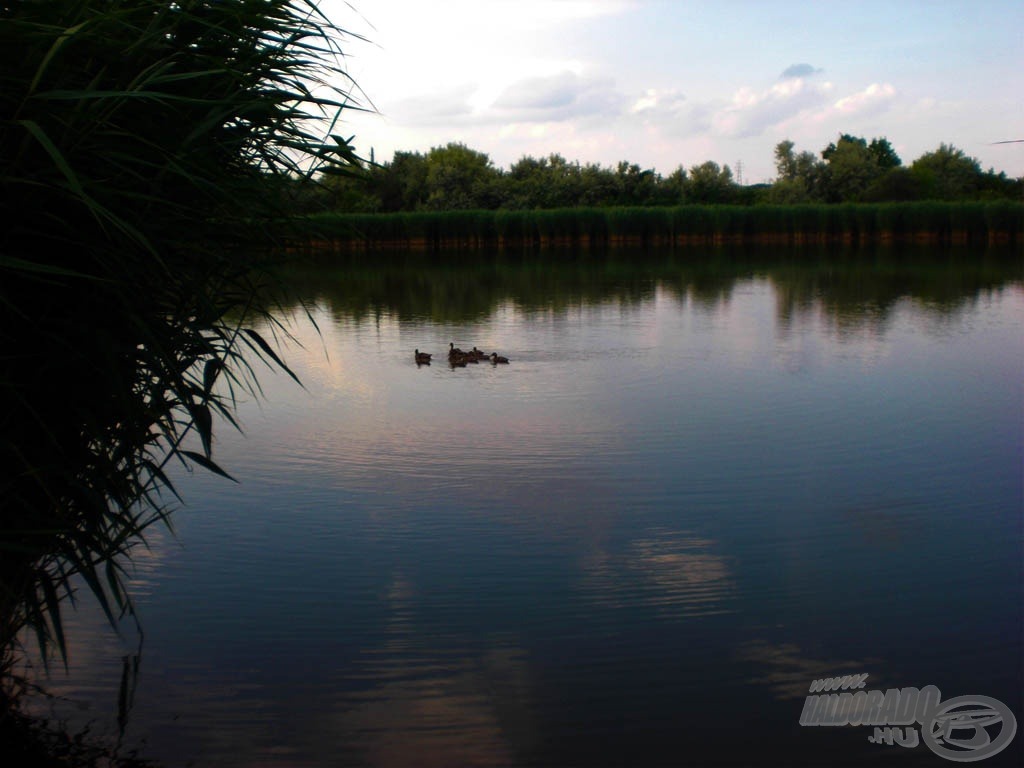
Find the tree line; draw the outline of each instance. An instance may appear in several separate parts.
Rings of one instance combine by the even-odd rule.
[[[332,211],[357,213],[472,210],[535,210],[539,209],[727,204],[736,205],[911,201],[922,200],[976,201],[1024,198],[1024,178],[1013,179],[991,169],[983,171],[979,161],[952,145],[943,144],[905,166],[886,137],[867,139],[844,133],[819,152],[798,151],[790,139],[776,145],[774,155],[777,176],[771,184],[739,185],[730,167],[710,161],[687,168],[681,166],[666,176],[623,160],[614,167],[568,160],[558,153],[539,158],[524,156],[506,170],[495,166],[487,154],[455,141],[423,153],[399,151],[388,164],[364,163],[352,175],[324,177],[319,188],[292,195],[292,206],[300,212]]]

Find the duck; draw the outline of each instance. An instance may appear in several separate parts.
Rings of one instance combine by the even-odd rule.
[[[473,355],[477,360],[484,359],[490,356],[478,349],[474,346],[469,354]]]
[[[450,342],[450,350],[448,354],[449,360],[454,359],[460,356],[464,356],[466,354],[460,349],[455,347],[454,342]]]
[[[510,362],[507,357],[500,356],[495,353],[491,353],[490,359],[493,364],[506,364]]]
[[[432,355],[427,353],[421,353],[417,348],[415,351],[415,360],[417,364],[430,364]]]

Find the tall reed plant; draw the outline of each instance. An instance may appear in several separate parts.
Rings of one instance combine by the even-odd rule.
[[[86,583],[112,621],[132,608],[124,580],[125,558],[177,494],[167,477],[167,462],[176,460],[227,475],[214,459],[214,423],[218,417],[231,423],[235,393],[258,388],[253,366],[261,361],[287,370],[271,342],[253,326],[272,321],[263,290],[275,240],[283,234],[280,200],[317,170],[347,172],[358,163],[349,142],[336,131],[344,108],[361,108],[353,99],[354,85],[345,74],[342,46],[353,38],[306,0],[16,0],[0,5],[0,310],[0,398],[0,640],[6,647],[23,627],[31,627],[43,649],[65,649],[60,610],[77,578]]]

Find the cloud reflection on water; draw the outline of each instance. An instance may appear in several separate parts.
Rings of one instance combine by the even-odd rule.
[[[490,766],[515,764],[517,751],[528,750],[536,739],[536,724],[532,721],[531,674],[526,653],[505,638],[491,638],[483,646],[467,637],[433,635],[416,621],[418,605],[417,586],[401,573],[395,573],[387,598],[390,616],[384,634],[386,639],[382,646],[362,649],[362,657],[350,674],[352,679],[368,681],[369,687],[348,696],[336,712],[325,714],[326,723],[359,757],[360,763],[378,768],[463,765]]]
[[[731,612],[736,584],[727,558],[715,552],[716,542],[687,532],[655,528],[630,542],[621,552],[598,550],[587,554],[581,565],[585,592],[596,604],[611,608],[622,609],[649,606],[673,618],[707,616]]]
[[[871,673],[883,666],[882,660],[875,658],[851,659],[826,659],[812,657],[808,651],[793,643],[774,644],[763,640],[751,640],[737,644],[736,659],[746,663],[755,663],[763,670],[747,681],[751,685],[767,686],[778,700],[801,700],[808,696],[810,684],[815,680],[850,674]],[[872,677],[873,686],[878,682]]]

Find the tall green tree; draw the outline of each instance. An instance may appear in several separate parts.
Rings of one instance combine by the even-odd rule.
[[[660,182],[660,177],[651,169],[643,170],[639,165],[620,160],[615,170],[615,180],[618,191],[614,201],[616,205],[627,206],[643,206],[655,202],[657,198],[657,188]]]
[[[821,153],[826,163],[827,172],[826,181],[826,199],[830,202],[856,201],[860,196],[882,172],[875,155],[869,150],[866,140],[843,134],[837,143],[831,144]]]
[[[776,145],[774,152],[774,158],[777,176],[777,180],[786,181],[791,181],[797,179],[797,164],[796,157],[794,153],[795,144],[790,140],[786,139]]]
[[[787,139],[776,145],[774,155],[777,177],[765,196],[768,201],[777,204],[794,204],[811,202],[823,199],[825,183],[825,164],[809,151],[794,153],[795,144]]]
[[[889,171],[901,165],[901,161],[886,137],[874,138],[869,142],[863,138],[843,133],[836,142],[832,142],[820,153],[826,165],[823,180],[823,198],[829,202],[858,201]]]
[[[881,137],[872,139],[868,145],[868,149],[875,159],[878,166],[882,171],[886,171],[902,166],[902,161],[891,145],[887,138]]]
[[[829,162],[834,154],[840,146],[845,144],[861,146],[866,149],[867,145],[866,139],[848,134],[844,133],[839,136],[837,141],[829,143],[821,152],[821,156],[824,161]]]
[[[487,154],[471,149],[462,143],[450,143],[443,147],[436,147],[426,154],[426,197],[422,208],[429,210],[452,210],[487,209],[496,207],[498,173]]]
[[[429,170],[426,157],[421,153],[400,151],[395,153],[390,163],[376,167],[371,172],[371,188],[380,200],[380,209],[385,212],[412,211],[424,207],[429,193],[427,179]]]
[[[568,161],[561,154],[552,154],[543,158],[524,157],[512,165],[504,181],[506,192],[504,204],[507,208],[519,209],[575,207],[581,203],[582,171],[578,163]]]
[[[976,195],[982,183],[982,170],[978,160],[968,156],[961,149],[942,143],[936,150],[926,153],[913,162],[910,170],[919,183],[923,196],[927,198],[948,200],[970,198]]]
[[[686,202],[687,191],[689,180],[686,170],[683,166],[679,166],[666,177],[660,186],[660,202],[665,205],[679,205]]]
[[[588,163],[581,169],[581,181],[582,189],[580,199],[580,205],[590,207],[614,205],[620,193],[620,184],[613,170],[594,163]]]
[[[689,169],[688,180],[686,195],[688,202],[704,204],[727,203],[732,202],[735,196],[735,184],[733,180],[732,172],[728,165],[720,166],[711,160],[694,166]]]

